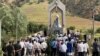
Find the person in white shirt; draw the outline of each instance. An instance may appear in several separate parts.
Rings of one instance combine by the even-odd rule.
[[[68,39],[67,35],[65,34],[64,33],[63,39],[64,43],[66,39]]]
[[[87,42],[85,40],[83,44],[84,46],[84,50],[83,48],[84,54],[84,56],[88,56],[87,55],[89,51],[89,46]]]
[[[46,41],[43,41],[41,44],[41,51],[43,55],[41,56],[46,56],[46,53],[47,45]]]
[[[41,44],[44,40],[45,42],[45,37],[43,36],[41,36],[39,40],[39,41]]]
[[[39,39],[37,35],[35,38],[35,40],[39,42]]]
[[[36,38],[36,36],[33,35],[31,39],[33,42]]]
[[[89,41],[90,40],[92,36],[90,35],[92,34],[88,34],[87,36]]]
[[[41,44],[41,49],[45,49],[44,48],[46,49],[47,48],[47,44],[46,41],[43,41]]]
[[[28,51],[27,52],[27,47],[29,43],[29,42],[26,38],[25,43],[25,49],[24,56],[26,56]]]
[[[66,56],[67,47],[65,43],[64,44],[63,40],[60,46],[60,50],[59,48],[60,52],[60,56]]]
[[[68,39],[65,39],[65,43],[67,46],[68,40]]]
[[[71,36],[71,34],[68,34],[68,38],[72,37]]]
[[[21,49],[21,56],[24,56],[25,48],[25,44],[24,39],[21,39],[20,43],[22,51]]]
[[[82,41],[78,41],[80,42],[77,44],[78,56],[84,56],[84,45]]]
[[[41,40],[42,38],[42,41],[46,41],[46,37],[42,36]]]
[[[21,40],[20,42],[21,48],[24,48],[25,46],[25,44],[24,40]]]
[[[28,45],[27,43],[27,51],[29,56],[32,56],[33,52],[33,46],[32,41],[29,41]]]
[[[36,55],[40,56],[41,48],[41,46],[39,42],[38,41],[34,41],[34,44],[35,56],[38,56]]]

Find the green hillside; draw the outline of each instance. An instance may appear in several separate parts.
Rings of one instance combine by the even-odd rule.
[[[27,16],[28,20],[29,21],[33,21],[37,23],[42,24],[48,25],[48,2],[43,2],[38,4],[34,3],[30,5],[28,4],[23,5],[21,8],[20,8],[23,14]],[[73,26],[74,26],[79,29],[84,29],[91,28],[92,27],[92,23],[91,19],[89,19],[81,18],[77,16],[72,16],[66,15],[65,24],[66,27]],[[96,21],[95,24],[95,28],[98,28],[100,26],[100,22]]]

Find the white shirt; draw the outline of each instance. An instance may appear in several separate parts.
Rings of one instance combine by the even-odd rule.
[[[67,48],[68,47],[64,44],[63,43],[60,47],[60,51],[62,52],[66,52]]]
[[[44,41],[46,40],[45,37],[40,38]]]
[[[39,41],[38,37],[36,37],[35,40],[38,41]]]
[[[63,39],[64,41],[69,38],[66,36],[64,36]]]
[[[83,51],[84,47],[84,44],[82,43],[78,43],[77,48],[78,52],[83,52],[84,50]]]
[[[33,49],[33,44],[32,43],[28,43],[27,49],[28,48],[29,49]]]
[[[21,48],[24,48],[25,47],[25,43],[22,41],[20,42]]]
[[[71,34],[68,34],[68,37],[71,37]]]
[[[91,39],[91,35],[88,35],[88,39],[90,40]]]
[[[41,37],[40,40],[41,41],[45,41],[45,37]]]
[[[57,37],[57,40],[63,40],[63,37]]]
[[[36,37],[32,37],[32,40],[35,40]]]
[[[65,41],[66,46],[68,42],[69,41]]]
[[[71,39],[71,42],[74,43],[76,41],[73,39]]]
[[[40,43],[36,42],[34,42],[34,49],[40,49],[41,47]]]
[[[26,42],[25,43],[25,47],[26,49],[29,43],[28,41]]]
[[[46,42],[42,42],[41,45],[42,50],[43,48],[47,48],[47,43]]]
[[[86,43],[82,44],[84,45],[84,50],[83,48],[84,52],[87,52],[87,50],[89,47],[90,46]]]

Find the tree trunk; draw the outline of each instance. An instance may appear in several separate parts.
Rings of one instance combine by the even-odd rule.
[[[0,49],[1,47],[1,18],[0,20]]]
[[[2,52],[1,43],[1,18],[0,20],[0,56],[2,56]]]

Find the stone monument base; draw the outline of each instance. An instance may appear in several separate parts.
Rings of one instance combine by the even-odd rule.
[[[48,35],[53,34],[63,34],[67,32],[65,27],[63,28],[58,29],[60,30],[55,29],[57,30],[52,29],[48,29]]]

